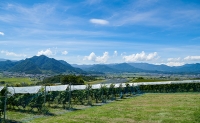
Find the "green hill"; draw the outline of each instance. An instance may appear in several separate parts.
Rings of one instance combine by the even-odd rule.
[[[24,72],[28,74],[32,74],[33,73],[37,74],[41,74],[42,72],[33,62],[28,59],[27,59],[25,60],[24,60],[20,62],[10,69],[10,71],[15,72]]]
[[[71,65],[64,61],[61,62],[53,58],[49,58],[46,56],[42,55],[40,56],[35,56],[31,58],[28,58],[19,62],[8,71],[15,72],[22,72],[35,74],[46,73],[62,73],[66,72],[71,73],[83,73],[85,72],[80,69],[72,67]]]

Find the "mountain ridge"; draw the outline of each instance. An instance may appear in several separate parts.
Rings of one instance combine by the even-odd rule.
[[[186,64],[182,66],[172,67],[165,65],[157,65],[146,63],[125,63],[105,64],[84,65],[82,65],[72,64],[72,65],[63,60],[57,60],[53,58],[50,58],[44,55],[40,55],[42,56],[34,56],[30,58],[26,58],[25,60],[15,61],[9,61],[11,60],[4,61],[0,61],[0,71],[20,72],[37,74],[46,73],[55,73],[59,74],[64,73],[70,73],[87,74],[91,74],[114,73],[121,73],[125,72],[132,73],[142,72],[153,73],[195,73],[199,74],[200,72],[200,63],[190,64]]]
[[[60,62],[60,61],[53,58],[50,58],[44,55],[40,55],[42,56],[34,56],[30,58],[26,58],[25,60],[22,60],[17,63],[13,66],[8,69],[8,71],[13,72],[21,72],[33,74],[50,73],[65,73],[63,72],[72,73],[85,73],[81,69],[72,67],[71,65],[64,61]],[[1,61],[0,63],[2,63]]]

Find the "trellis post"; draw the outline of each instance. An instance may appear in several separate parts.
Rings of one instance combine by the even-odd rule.
[[[69,109],[71,109],[71,81],[69,84]]]
[[[6,122],[6,108],[7,96],[7,83],[6,85],[5,94],[4,107],[4,122]]]

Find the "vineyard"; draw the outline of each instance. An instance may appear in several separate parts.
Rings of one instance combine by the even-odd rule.
[[[100,103],[105,103],[111,100],[113,101],[116,100],[121,99],[143,93],[164,93],[187,92],[200,92],[200,82],[195,81],[190,83],[186,82],[160,82],[138,83],[105,84],[85,85],[75,85],[67,84],[69,85],[46,86],[39,86],[17,87],[0,87],[1,92],[0,101],[0,112],[2,122],[6,119],[6,111],[9,110],[16,111],[33,112],[38,114],[51,115],[50,108],[62,108],[68,110],[73,110],[75,105],[87,105],[94,106]]]

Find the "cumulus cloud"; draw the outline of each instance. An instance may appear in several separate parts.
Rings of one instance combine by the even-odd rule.
[[[172,62],[177,61],[181,61],[181,58],[179,57],[177,58],[168,58],[167,61],[171,62],[174,61]]]
[[[94,52],[92,52],[92,54],[91,52],[89,56],[85,56],[84,60],[85,59],[86,61],[86,59],[90,61],[95,61],[96,60],[96,56]]]
[[[166,65],[171,66],[181,66],[185,64],[184,62],[169,62],[167,63],[166,64]]]
[[[44,55],[48,56],[53,55],[52,51],[49,49],[51,48],[48,49],[39,51],[37,54],[37,56]]]
[[[147,54],[143,51],[140,53],[135,54],[124,56],[123,55],[123,59],[127,62],[143,61],[150,61],[154,59],[157,59],[157,52],[152,53],[148,54]]]
[[[1,53],[6,55],[7,56],[22,57],[26,57],[26,55],[24,54],[17,54],[13,52],[6,51],[2,50]]]
[[[4,33],[2,32],[0,32],[0,35],[4,36]]]
[[[69,53],[67,51],[63,51],[62,53],[63,55],[67,55]]]
[[[126,52],[122,52],[124,53],[121,53],[121,56],[126,55]]]
[[[102,19],[90,19],[89,21],[92,23],[102,25],[106,25],[110,23],[106,20]]]
[[[114,56],[117,56],[118,54],[118,52],[116,51],[114,51]]]
[[[103,56],[98,56],[96,57],[96,61],[102,63],[106,63],[109,57],[109,56],[108,52],[104,52]]]
[[[184,60],[188,60],[188,61],[192,60],[196,60],[194,61],[199,60],[200,60],[200,56],[188,56],[184,58]]]
[[[109,57],[109,53],[108,52],[104,52],[103,55],[104,56],[96,56],[94,52],[92,52],[92,54],[91,52],[89,56],[85,56],[84,59],[85,60],[94,61],[95,62],[102,63],[106,63]]]

